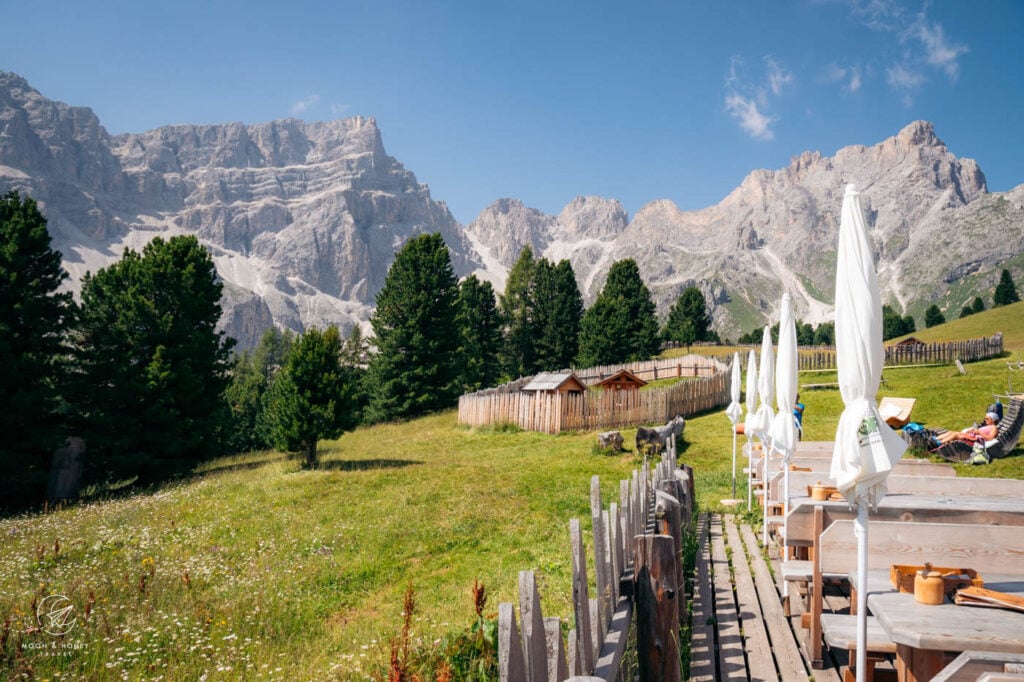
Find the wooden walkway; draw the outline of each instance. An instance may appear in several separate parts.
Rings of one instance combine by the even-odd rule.
[[[795,605],[790,616],[783,614],[781,572],[777,562],[770,566],[752,529],[746,525],[738,524],[733,516],[704,513],[698,521],[699,544],[692,604],[690,672],[689,680],[704,682],[719,680],[744,680],[750,682],[810,682],[838,682],[843,679],[839,670],[846,662],[846,651],[825,651],[826,669],[811,670],[805,646],[806,632],[800,628],[801,608],[799,595],[794,594],[791,601]],[[849,596],[833,589],[826,596],[826,610],[848,611]]]

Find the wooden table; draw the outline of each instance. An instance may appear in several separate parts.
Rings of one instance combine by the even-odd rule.
[[[961,523],[1024,526],[1024,497],[1006,497],[954,496],[894,493],[886,495],[880,502],[877,510],[869,513],[869,520],[910,521],[940,523]],[[815,501],[805,496],[792,498],[786,525],[786,544],[790,546],[810,546],[814,545],[813,528],[813,508],[820,505],[824,511],[824,528],[836,520],[857,518],[856,507],[851,508],[846,501]]]
[[[868,608],[897,647],[896,668],[899,682],[925,682],[939,673],[956,655],[948,652],[976,651],[1024,654],[1024,613],[1005,609],[959,606],[949,602],[939,605],[925,605],[917,603],[912,594],[901,594],[894,590],[872,591],[880,585],[880,581],[869,576]],[[1024,596],[1024,577],[1016,576],[1012,581],[986,582],[985,588]]]

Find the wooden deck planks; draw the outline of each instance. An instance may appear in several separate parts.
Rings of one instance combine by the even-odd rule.
[[[727,544],[732,554],[733,582],[735,587],[739,621],[746,651],[749,679],[753,682],[767,681],[778,679],[768,632],[762,617],[758,594],[753,581],[747,556],[732,516],[727,516],[723,523]]]
[[[780,678],[786,680],[805,681],[809,679],[790,621],[784,615],[779,593],[776,588],[750,526],[742,526],[740,532],[750,557],[756,586],[760,597],[762,611],[768,630],[771,635],[772,647]]]
[[[691,605],[691,646],[690,681],[695,682],[713,682],[716,678],[716,659],[714,605],[715,596],[712,589],[711,572],[710,518],[706,512],[700,514],[697,527],[698,539],[697,573]]]
[[[722,518],[718,515],[714,515],[711,522],[710,535],[712,554],[712,574],[715,597],[715,606],[718,641],[718,656],[719,680],[748,680],[747,668],[732,582],[731,574],[723,534]]]

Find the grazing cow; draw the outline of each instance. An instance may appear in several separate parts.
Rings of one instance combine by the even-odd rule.
[[[663,426],[651,428],[638,427],[636,437],[637,452],[642,453],[659,454],[664,451],[666,440],[674,435],[677,442],[681,439],[685,421],[682,416],[677,416]]]

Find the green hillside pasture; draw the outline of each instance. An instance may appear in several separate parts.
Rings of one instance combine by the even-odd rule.
[[[0,619],[0,666],[6,677],[98,679],[360,679],[383,668],[389,640],[398,634],[404,589],[411,583],[416,591],[413,642],[428,648],[442,635],[465,630],[474,617],[469,591],[474,579],[481,579],[490,594],[486,614],[494,615],[499,601],[515,601],[519,570],[537,570],[545,613],[571,619],[568,520],[577,516],[589,530],[589,477],[600,475],[605,502],[618,498],[618,482],[634,469],[634,455],[594,455],[594,433],[547,434],[458,428],[454,411],[408,423],[361,429],[322,446],[323,469],[310,473],[276,452],[212,461],[192,480],[127,497],[83,504],[57,511],[0,520]],[[880,394],[918,398],[912,418],[932,426],[961,427],[979,418],[994,393],[1004,393],[1011,375],[1004,358],[968,364],[965,376],[951,366],[887,369]],[[679,458],[695,467],[699,506],[721,508],[720,500],[731,495],[731,430],[722,409],[688,419]],[[1024,351],[1024,304],[1014,304],[917,333],[921,339],[972,338],[1002,330],[1012,358]],[[838,389],[802,391],[807,440],[832,440],[843,405]],[[48,595],[64,595],[74,607],[75,627],[60,638],[39,631],[33,607]],[[1024,478],[1024,458],[1013,456],[983,467],[957,466],[958,474]],[[805,372],[799,384],[834,384],[836,372]],[[738,497],[747,497],[740,453]],[[628,448],[633,448],[635,429],[622,430]]]
[[[465,629],[474,618],[469,588],[477,578],[488,590],[487,614],[496,614],[498,601],[516,601],[518,571],[537,570],[546,615],[571,616],[571,562],[568,523],[573,516],[590,528],[589,493],[591,475],[600,475],[605,501],[618,500],[618,481],[632,474],[633,455],[593,455],[594,434],[547,435],[522,432],[476,432],[456,426],[454,411],[410,423],[361,429],[325,446],[321,471],[300,471],[296,462],[268,453],[214,461],[197,479],[149,493],[0,521],[3,549],[0,559],[0,617],[10,620],[0,667],[45,678],[61,676],[88,679],[266,679],[359,679],[386,662],[388,640],[399,633],[404,589],[412,583],[417,597],[413,639],[426,646],[444,634]],[[63,639],[34,631],[33,600],[61,594],[72,602],[79,622]],[[30,647],[60,645],[59,655]]]

